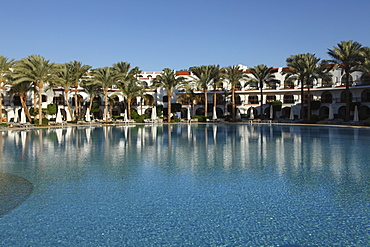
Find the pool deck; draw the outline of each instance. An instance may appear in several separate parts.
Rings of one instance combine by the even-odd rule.
[[[235,122],[221,121],[216,122],[181,122],[169,123],[165,122],[157,123],[134,123],[136,122],[128,123],[113,122],[107,123],[102,122],[88,123],[88,122],[73,124],[74,123],[53,124],[45,126],[41,126],[29,124],[22,125],[4,126],[0,126],[0,132],[12,130],[17,130],[40,129],[60,128],[75,127],[90,127],[113,126],[121,126],[144,125],[152,125],[175,124],[232,124],[265,125],[295,125],[314,126],[337,127],[342,127],[365,128],[370,128],[370,126],[361,125],[360,123],[348,122],[349,123],[326,122],[314,123],[310,124],[306,123],[290,121],[281,122],[275,121],[243,121]]]

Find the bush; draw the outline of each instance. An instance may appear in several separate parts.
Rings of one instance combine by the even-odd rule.
[[[370,126],[370,119],[368,119],[364,121],[363,124],[366,126]]]
[[[198,119],[198,122],[206,122],[207,117],[198,115],[194,115],[193,117],[192,115],[192,119]]]
[[[0,123],[0,127],[1,126],[7,127],[9,125],[6,123]]]
[[[270,104],[270,106],[272,106],[275,112],[276,111],[281,111],[282,106],[282,102],[280,101],[271,101]]]

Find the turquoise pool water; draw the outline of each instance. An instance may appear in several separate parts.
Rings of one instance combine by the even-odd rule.
[[[334,127],[320,127],[277,125],[236,125],[210,124],[186,125],[155,125],[128,127],[85,127],[0,132],[0,176],[0,192],[6,200],[7,210],[0,211],[0,246],[370,246],[370,130]],[[11,176],[12,190],[6,189],[4,184],[8,184]],[[8,207],[14,201],[14,208]],[[17,183],[19,190],[13,189]]]

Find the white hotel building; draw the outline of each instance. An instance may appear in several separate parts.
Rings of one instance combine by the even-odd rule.
[[[332,83],[324,83],[319,80],[314,82],[311,89],[312,99],[315,103],[311,114],[323,120],[328,117],[330,104],[336,118],[344,118],[345,112],[345,87],[344,78],[340,68],[332,72]],[[290,84],[284,82],[285,76],[283,72],[285,68],[276,68],[275,77],[280,83],[268,84],[264,85],[263,92],[263,112],[269,117],[270,107],[269,101],[282,101],[282,106],[280,111],[274,111],[274,118],[288,118],[292,109],[296,118],[300,118],[301,91],[300,85],[297,81]],[[351,74],[350,93],[350,101],[357,103],[359,111],[359,118],[362,120],[370,118],[370,81],[361,77],[361,72],[355,72]],[[252,109],[255,115],[260,114],[260,90],[250,85],[245,86],[241,85],[235,93],[236,97],[236,104],[238,109],[241,114],[249,114]],[[161,88],[156,90],[146,90],[143,98],[138,97],[137,100],[132,102],[132,109],[136,110],[139,114],[150,113],[153,105],[162,106],[166,109],[168,103],[167,92]],[[6,84],[2,91],[3,95],[3,109],[2,114],[3,120],[8,121],[16,114],[21,112],[21,107],[19,96],[9,96],[7,92],[11,86]],[[221,117],[229,114],[228,109],[231,100],[230,85],[225,81],[217,90],[217,116]],[[67,119],[67,107],[64,101],[64,88],[54,88],[43,93],[42,104],[45,109],[49,103],[54,103],[61,107],[65,119]],[[195,105],[194,110],[189,102],[182,102],[179,96],[185,92],[180,91],[174,91],[171,103],[182,103],[181,116],[185,118],[189,109],[192,115],[204,115],[204,102]],[[113,87],[109,90],[109,94],[116,94],[114,105],[112,107],[113,116],[119,116],[123,114],[124,110],[124,97],[119,94],[119,90]],[[69,101],[74,110],[74,94],[77,93],[82,102],[80,106],[84,109],[88,108],[89,95],[84,92],[83,88],[79,88],[76,92],[70,88]],[[150,86],[152,80],[162,72],[143,72],[139,78],[143,82]],[[104,103],[103,94],[94,99],[94,102],[99,105],[100,110],[93,114],[95,118],[103,118]],[[208,90],[208,115],[212,115],[213,97],[213,88],[210,86]],[[190,81],[194,81],[191,71],[177,71],[177,75],[186,77]],[[33,97],[31,92],[27,97],[27,106],[32,107]],[[196,91],[202,97],[204,91]]]

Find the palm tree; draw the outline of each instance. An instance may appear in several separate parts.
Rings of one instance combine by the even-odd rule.
[[[299,54],[297,55],[292,55],[288,58],[286,59],[286,63],[289,69],[286,73],[285,71],[286,76],[285,80],[289,80],[287,78],[297,79],[299,82],[301,86],[301,105],[300,114],[302,118],[304,114],[303,102],[304,96],[304,88],[305,72],[305,68],[303,60],[304,54]]]
[[[129,80],[123,83],[120,83],[117,85],[120,90],[122,94],[126,99],[127,103],[127,109],[128,119],[131,119],[131,103],[134,98],[138,97],[143,96],[144,91],[144,87],[141,85],[140,85],[138,80],[134,77]]]
[[[38,105],[39,125],[43,124],[42,123],[42,95],[44,83],[51,82],[56,73],[58,69],[54,63],[50,63],[50,61],[39,55],[31,55],[26,58],[21,59],[21,60],[16,62],[16,66],[14,68],[14,72],[13,76],[14,80],[13,83],[16,84],[27,81],[32,81],[37,88],[38,94]]]
[[[211,76],[212,80],[211,81],[211,85],[213,89],[213,107],[216,108],[217,106],[217,88],[222,84],[223,78],[223,70],[219,68],[221,67],[218,65],[211,65],[212,69],[212,73]]]
[[[19,83],[12,86],[8,92],[9,96],[18,95],[20,99],[21,104],[25,112],[25,114],[29,122],[32,122],[32,119],[26,104],[26,97],[28,92],[33,90],[33,86],[31,82],[24,81],[24,82]]]
[[[201,100],[201,98],[199,94],[195,93],[194,86],[192,83],[186,83],[183,88],[185,91],[186,92],[177,96],[179,97],[177,97],[179,101],[186,102],[186,103],[190,102],[191,104],[192,115],[195,115],[195,103]]]
[[[92,83],[88,80],[83,80],[81,83],[81,85],[86,93],[89,95],[89,99],[90,99],[89,103],[89,107],[88,107],[91,112],[93,101],[93,100],[96,96],[100,95],[100,89],[101,87],[97,84]]]
[[[174,90],[182,86],[185,81],[185,77],[177,76],[175,71],[168,68],[165,68],[160,75],[157,76],[153,81],[153,85],[158,88],[159,87],[164,89],[167,91],[168,103],[168,122],[172,121],[171,120],[171,101],[172,95]]]
[[[331,70],[331,66],[329,66],[325,60],[319,64],[320,58],[318,58],[313,54],[308,53],[306,54],[300,54],[292,56],[287,59],[287,63],[290,69],[287,73],[288,77],[286,77],[286,80],[289,80],[289,78],[299,78],[301,85],[301,97],[302,101],[301,108],[301,117],[303,114],[303,89],[306,84],[307,90],[307,119],[310,120],[311,116],[311,92],[310,90],[312,83],[320,78],[324,81],[328,81],[331,80],[331,76],[329,72]]]
[[[368,82],[370,75],[370,47],[363,47],[361,52],[362,54],[363,60],[359,67],[359,70],[363,73],[361,77],[362,77],[362,81],[366,84],[370,83]],[[367,80],[366,82],[364,81]]]
[[[260,112],[261,120],[263,117],[263,88],[265,84],[266,83],[274,79],[275,77],[272,70],[273,70],[273,67],[268,67],[265,65],[264,64],[260,64],[248,70],[254,77],[257,80],[258,86],[260,90]]]
[[[246,79],[246,75],[242,68],[238,65],[233,65],[235,66],[230,66],[225,68],[225,77],[228,81],[228,82],[231,86],[231,98],[232,114],[232,118],[234,122],[236,118],[236,111],[235,94],[236,86],[242,83],[240,82]]]
[[[2,114],[3,102],[2,94],[3,86],[3,82],[7,81],[10,73],[10,67],[11,69],[14,65],[15,64],[14,59],[10,59],[10,61],[8,58],[1,55],[0,56],[0,123],[2,123]]]
[[[60,65],[60,68],[57,74],[58,78],[58,80],[56,80],[49,85],[50,88],[59,87],[63,87],[64,91],[65,103],[66,101],[67,106],[70,116],[73,116],[73,114],[69,101],[69,92],[70,88],[74,85],[74,83],[71,77],[72,77],[71,72],[71,66],[67,63]]]
[[[79,61],[70,61],[70,62],[66,64],[70,73],[70,78],[75,91],[74,97],[75,103],[75,110],[76,118],[79,114],[79,103],[77,93],[79,84],[81,80],[87,73],[91,68],[92,67],[88,65],[84,65]]]
[[[117,77],[116,76],[117,74],[113,68],[109,67],[102,67],[96,69],[92,71],[92,74],[93,78],[91,84],[96,84],[103,88],[104,94],[104,101],[105,107],[104,112],[105,116],[104,116],[106,124],[108,121],[108,92],[109,88],[113,86],[116,81]]]
[[[327,61],[338,64],[338,66],[342,68],[342,73],[344,72],[346,87],[345,91],[346,93],[346,112],[345,121],[349,121],[350,111],[350,105],[349,98],[350,92],[349,88],[350,84],[350,74],[355,71],[359,70],[359,66],[363,60],[362,52],[362,48],[363,48],[361,44],[355,41],[350,40],[348,41],[342,41],[336,45],[339,45],[332,49],[328,49],[328,54],[332,59]]]
[[[214,66],[212,65],[204,65],[200,66],[191,67],[190,70],[194,75],[196,77],[194,78],[197,83],[199,88],[203,90],[205,102],[205,107],[204,105],[205,113],[205,117],[207,117],[208,109],[208,100],[207,96],[208,92],[208,87],[209,85],[212,81],[214,73]]]

